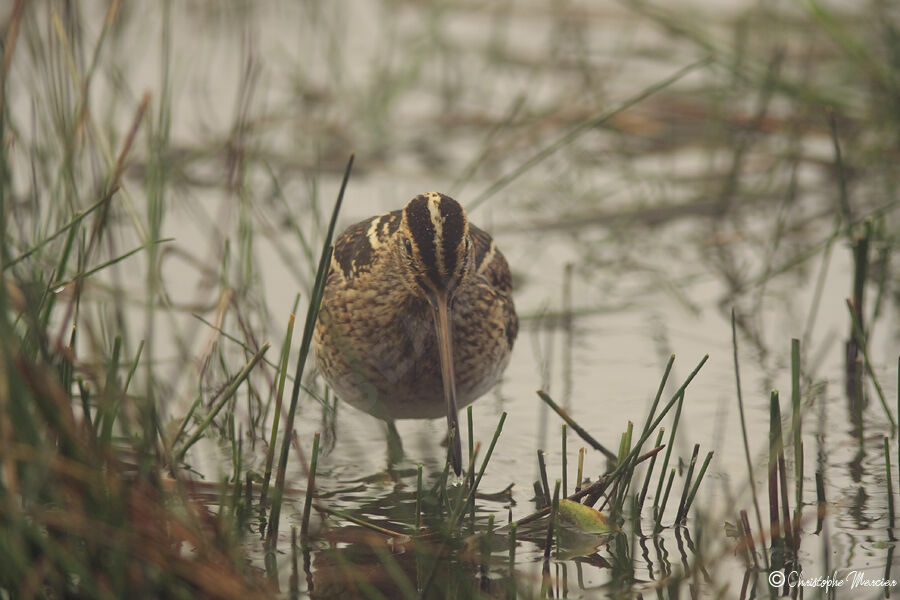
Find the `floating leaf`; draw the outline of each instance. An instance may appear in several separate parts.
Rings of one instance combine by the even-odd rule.
[[[615,531],[615,527],[611,526],[606,516],[599,511],[593,508],[568,499],[560,499],[559,504],[559,515],[565,521],[575,526],[580,530],[587,533],[610,533]]]

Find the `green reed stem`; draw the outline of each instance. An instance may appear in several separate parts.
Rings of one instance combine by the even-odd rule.
[[[205,431],[215,418],[220,411],[236,392],[242,383],[248,378],[250,373],[269,348],[269,343],[265,342],[260,349],[228,386],[218,401],[199,425],[192,436],[175,453],[176,460],[183,461],[188,450],[204,435]],[[190,417],[190,414],[185,420]]]
[[[468,493],[469,497],[467,503],[473,499],[491,457],[507,416],[505,410],[501,415],[490,444],[483,460],[474,484]],[[458,515],[450,521],[455,524],[458,518]]]
[[[620,464],[628,456],[631,449],[631,440],[633,432],[633,422],[628,421],[626,431],[621,436],[619,450],[617,457],[617,460]]]
[[[713,451],[709,451],[699,472],[697,478],[692,487],[686,503],[683,510],[682,519],[686,518],[689,511],[692,505],[702,480],[713,457],[714,453]]]
[[[891,424],[892,431],[896,430],[896,422],[888,406],[884,392],[877,378],[868,355],[867,346],[867,339],[862,329],[853,306],[852,302],[848,299],[846,303],[851,316],[853,331],[858,346],[862,352],[865,367],[871,379],[886,415]]]
[[[474,484],[463,499],[466,486],[459,486],[457,497],[446,523],[446,531],[453,532],[458,527],[460,518],[469,504],[474,498],[477,489],[492,454],[508,413],[503,412]],[[434,554],[434,561],[425,578],[418,598],[430,597],[431,589],[438,568],[447,549],[447,540],[445,537]],[[449,451],[446,465],[441,479],[445,480],[449,472]],[[440,489],[446,489],[443,485]]]
[[[313,446],[309,469],[301,523],[300,534],[301,543],[306,543],[308,540],[308,535],[310,512],[312,504],[312,499],[315,494],[315,482],[319,450],[320,432],[314,434]]]
[[[673,466],[670,471],[670,472],[663,497],[660,505],[659,510],[655,516],[655,529],[657,532],[662,529],[662,521],[664,513],[670,493],[676,470]]]
[[[682,523],[686,515],[685,510],[690,487],[692,483],[694,469],[696,465],[699,452],[700,445],[698,442],[694,447],[688,470],[686,475],[682,494],[676,514],[675,523]]]
[[[742,509],[740,512],[740,518],[745,534],[746,544],[748,545],[751,558],[755,568],[759,568],[755,543],[750,526],[747,511]]]
[[[491,552],[493,541],[495,521],[495,514],[489,514],[488,521],[487,530],[483,538],[482,551],[482,563],[485,573],[489,567]]]
[[[563,496],[567,496],[567,426],[564,422],[561,427],[562,462],[562,490]]]
[[[67,231],[72,230],[69,235],[70,240],[73,236],[74,231],[84,218],[89,215],[106,202],[106,198],[103,198],[84,210],[76,212],[73,216],[71,220],[44,239],[17,257],[4,264],[2,268],[3,271],[26,259],[52,241]],[[66,247],[71,247],[71,241],[68,241]],[[63,256],[67,256],[68,252],[64,251]]]
[[[543,556],[545,561],[549,559],[554,533],[554,526],[557,519],[559,504],[559,497],[561,482],[558,478],[555,483],[554,494],[553,492],[550,516],[548,523],[547,532],[544,547],[544,552]]]
[[[370,547],[383,566],[391,581],[396,587],[395,597],[402,598],[411,599],[416,597],[416,590],[408,575],[404,571],[394,554],[390,551],[386,545],[372,544]]]
[[[422,506],[423,466],[421,463],[417,465],[417,481],[416,494],[415,517],[415,530],[416,534],[420,533],[422,520],[421,518]]]
[[[583,428],[579,425],[569,416],[567,412],[555,403],[549,395],[542,391],[538,391],[537,393],[541,399],[563,419],[580,437],[594,448],[604,454],[609,460],[614,462],[618,459],[617,455],[608,449],[595,439]]]
[[[251,346],[196,313],[192,313],[192,316],[215,331],[223,338],[239,346],[244,352],[253,353],[254,351]],[[278,373],[282,368],[279,354],[279,362],[274,362],[265,357],[263,361]],[[314,391],[301,384],[301,390],[321,401],[314,393]],[[294,306],[292,310],[292,314],[296,314],[296,310],[299,304],[300,294],[296,294]],[[293,383],[294,379],[293,375],[287,374],[285,379]]]
[[[779,451],[778,458],[778,466],[779,478],[780,496],[782,512],[782,522],[784,525],[784,537],[788,548],[794,553],[797,547],[793,538],[794,530],[791,521],[788,496],[786,467],[783,448]]]
[[[779,512],[778,483],[778,455],[783,445],[779,396],[777,390],[772,390],[770,398],[770,417],[769,440],[768,469],[768,483],[770,522],[772,541],[772,547],[776,549],[781,546],[781,529]],[[780,566],[781,562],[775,562]]]
[[[121,255],[107,261],[85,272],[78,273],[71,279],[54,283],[54,287],[64,287],[78,281],[89,278],[95,274],[126,259],[143,250],[151,248],[157,245],[175,241],[175,238],[164,238],[152,241],[137,247]]]
[[[517,534],[517,522],[512,522],[509,527],[509,546],[508,551],[510,576],[513,575],[516,562]]]
[[[731,322],[733,349],[733,357],[735,373],[737,397],[745,457],[747,465],[748,476],[751,488],[754,507],[761,538],[761,547],[765,547],[764,531],[760,508],[758,504],[756,486],[749,446],[744,410],[740,375],[737,340],[734,309],[732,307],[731,316]],[[767,570],[769,569],[769,565],[767,553],[763,552],[764,563]]]
[[[470,488],[474,481],[474,474],[473,469],[475,458],[473,423],[473,409],[471,404],[467,408],[468,442],[469,459],[467,468],[466,479]],[[475,511],[474,496],[470,506],[470,520],[474,531]]]
[[[338,216],[354,161],[354,157],[351,153],[325,236],[305,322],[292,390],[291,401],[285,421],[285,426],[276,478],[276,493],[270,513],[267,543],[267,551],[274,552],[277,541],[277,534],[284,489],[287,465],[296,412],[299,399],[300,383],[309,351],[333,251],[332,241]]]
[[[291,598],[299,598],[299,594],[300,588],[299,583],[300,579],[299,572],[299,562],[298,557],[299,547],[297,543],[297,527],[292,525],[291,528],[291,572],[289,582],[289,593]]]
[[[622,484],[619,488],[615,503],[615,510],[621,510],[624,506],[626,495],[630,485],[633,473],[634,465],[629,463],[624,469],[619,480]],[[626,432],[622,434],[619,451],[619,461],[624,462],[630,455],[633,432],[634,427],[632,422],[628,421]]]
[[[621,465],[617,466],[613,472],[609,474],[610,480],[619,477],[625,471],[626,467],[630,467],[644,459],[653,456],[649,453],[640,456],[636,450],[646,441],[650,434],[661,422],[676,403],[681,403],[686,389],[697,375],[709,358],[708,354],[703,357],[681,385],[676,391],[660,413],[653,421],[650,427],[645,427],[641,438],[626,458]],[[655,449],[650,451],[655,453]]]
[[[658,454],[654,454],[652,457],[645,476],[640,496],[639,495],[638,506],[641,510],[645,501],[656,460]],[[660,427],[654,447],[660,447],[665,430],[665,429]]]
[[[131,368],[130,368],[123,387],[123,395],[127,393],[133,378],[138,366],[142,353],[144,346],[144,340],[141,340],[139,343]]]
[[[672,451],[674,446],[674,438],[679,423],[683,402],[683,396],[679,398],[673,421],[672,428],[670,432],[665,454],[663,461],[654,499],[654,513],[656,516],[660,500]]]
[[[231,476],[233,486],[232,489],[230,511],[231,509],[232,525],[236,525],[238,521],[237,516],[238,507],[240,502],[243,485],[240,475],[242,466],[242,429],[235,436],[235,420],[232,412],[229,421],[230,436],[232,447],[232,456],[233,472]]]
[[[656,394],[650,408],[641,437],[642,440],[646,439],[649,430],[647,429],[655,415],[656,410],[660,401],[675,359],[675,355],[671,354],[668,360]],[[643,440],[636,445],[636,452],[639,454],[643,444]]]
[[[472,405],[467,406],[468,443],[469,458],[470,464],[474,459],[474,443],[473,422],[473,418]],[[470,474],[470,480],[471,478],[471,472]]]
[[[392,537],[407,537],[403,533],[380,526],[365,520],[343,511],[326,507],[317,503],[313,503],[312,506],[316,511],[334,516],[342,520],[348,521],[375,532]]]
[[[893,529],[894,525],[895,511],[894,498],[889,446],[889,439],[886,435],[883,440],[885,461],[885,466],[887,490],[888,502],[889,528]]]
[[[266,457],[265,469],[261,493],[260,505],[265,508],[272,473],[278,428],[280,422],[285,384],[289,363],[289,358],[295,319],[295,314],[290,314],[286,333],[282,346],[282,351],[278,367],[279,377],[275,400],[275,406]]]
[[[622,112],[674,83],[694,70],[709,63],[709,59],[702,59],[678,70],[668,77],[646,88],[623,102],[616,107],[575,126],[552,143],[539,150],[526,161],[492,184],[472,200],[467,209],[471,211],[523,174],[562,148],[573,142],[585,133],[603,124]]]
[[[799,508],[802,503],[803,475],[803,460],[804,462],[801,431],[802,427],[801,408],[800,373],[800,339],[792,338],[791,343],[791,373],[792,391],[791,395],[792,409],[792,429],[794,452],[795,496],[795,505]]]
[[[542,486],[542,492],[549,505],[551,498],[545,462],[546,453],[542,450],[538,448],[537,453],[537,458],[538,462],[540,479]]]
[[[604,490],[622,474],[625,465],[630,464],[633,460],[637,464],[657,454],[662,449],[658,447],[638,457],[633,449],[622,465],[618,466],[615,470],[605,475],[598,481],[568,498],[577,500],[595,492]],[[673,395],[653,422],[649,428],[645,428],[647,432],[646,436],[658,426],[672,408],[683,396],[686,389],[709,359],[709,354],[703,356],[696,366]],[[546,514],[550,510],[545,508],[537,511],[518,520],[520,525],[536,520]],[[647,437],[643,436],[638,443],[643,444]]]
[[[820,471],[816,471],[815,475],[817,504],[817,527],[814,533],[817,535],[822,531],[823,523],[827,508],[823,473]]]
[[[584,447],[580,447],[579,450],[577,472],[577,477],[575,487],[575,493],[578,493],[581,489],[583,478],[583,470],[584,458],[586,449]]]
[[[100,410],[96,424],[98,428],[100,444],[108,447],[111,438],[113,425],[116,419],[121,397],[117,389],[116,381],[118,376],[119,364],[122,342],[121,334],[115,337],[110,363],[107,368],[106,379],[102,396]]]

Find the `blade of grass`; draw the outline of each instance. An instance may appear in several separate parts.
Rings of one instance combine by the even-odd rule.
[[[671,354],[668,360],[655,397],[651,405],[647,419],[645,422],[645,427],[642,431],[641,438],[646,440],[648,431],[646,428],[649,426],[654,416],[672,368],[675,359],[675,355]],[[636,447],[636,452],[639,453],[644,442],[640,442]],[[657,446],[660,444],[657,441]]]
[[[867,340],[865,335],[862,330],[852,303],[848,298],[846,303],[851,316],[854,336],[863,355],[863,362],[875,388],[882,406],[891,425],[892,432],[896,430],[896,422],[888,406],[884,392],[877,378],[868,355],[867,344]]]
[[[792,406],[792,431],[794,450],[795,488],[795,505],[799,508],[802,502],[803,470],[803,456],[801,432],[802,425],[801,410],[800,373],[800,339],[792,338],[791,343],[791,372],[792,392],[791,396]]]
[[[4,51],[2,67],[0,71],[0,115],[4,115],[4,102],[6,95],[6,86],[7,78],[13,55],[15,49],[24,8],[25,0],[17,0],[13,7],[12,12],[6,25],[7,29],[6,38],[4,44]]]
[[[658,520],[657,515],[667,471],[674,446],[674,438],[680,419],[683,403],[683,396],[680,396],[678,402],[672,424],[672,428],[669,434],[669,439],[666,445],[666,452],[661,466],[661,470],[654,499],[654,518]]]
[[[355,157],[351,153],[324,239],[315,281],[305,322],[293,385],[290,404],[284,426],[285,435],[283,437],[275,485],[276,493],[270,513],[267,541],[267,553],[274,553],[276,545],[289,451],[297,405],[299,400],[300,384],[306,360],[308,355],[333,250],[332,241],[339,211],[342,203]]]
[[[779,451],[782,447],[782,439],[780,407],[778,392],[773,390],[770,397],[770,418],[768,464],[768,491],[770,518],[771,546],[773,550],[773,568],[782,568],[783,548],[782,531],[779,510],[778,481],[778,457]]]
[[[618,459],[617,455],[608,449],[595,439],[583,428],[579,425],[569,416],[567,412],[554,402],[548,394],[539,390],[537,393],[541,399],[563,419],[578,435],[595,449],[603,453],[609,460],[614,462]]]
[[[548,502],[551,500],[547,474],[546,470],[545,459],[546,454],[543,450],[539,449],[537,451],[537,456],[540,478],[544,495]]]
[[[312,452],[309,469],[301,523],[300,534],[301,543],[305,545],[308,541],[308,536],[310,512],[312,504],[312,499],[315,494],[315,483],[320,441],[320,433],[316,432],[314,436]],[[277,538],[277,529],[274,534]]]
[[[895,510],[892,477],[890,458],[889,438],[884,436],[883,441],[885,462],[886,482],[888,502],[888,514],[889,518],[888,523],[888,528],[893,529],[895,517]]]
[[[550,517],[548,520],[547,532],[544,547],[544,552],[543,557],[545,562],[549,560],[550,556],[550,551],[552,546],[554,530],[554,526],[558,516],[560,488],[561,482],[557,478],[555,485],[552,500]]]
[[[414,529],[416,534],[420,533],[422,521],[422,489],[423,483],[422,478],[423,470],[423,466],[421,463],[417,465],[417,479],[416,496],[415,519],[415,527]]]
[[[75,213],[70,221],[20,255],[3,265],[3,271],[26,259],[45,246],[64,233],[75,228],[80,224],[82,220],[104,204],[105,198],[98,201],[86,209]]]
[[[121,336],[117,335],[115,339],[111,360],[107,372],[106,381],[102,397],[101,412],[97,421],[101,446],[108,447],[111,438],[113,425],[116,419],[121,397],[117,389],[116,380],[118,373],[122,341]]]
[[[235,393],[242,383],[248,378],[250,373],[270,347],[267,341],[228,386],[218,401],[199,425],[192,436],[185,442],[179,450],[175,452],[174,457],[179,461],[183,461],[188,450],[203,436],[206,429],[212,422],[216,416]]]
[[[563,496],[567,496],[567,426],[564,422],[561,427],[562,460],[562,490]]]
[[[584,457],[586,449],[580,446],[579,451],[578,459],[577,476],[575,488],[575,493],[578,493],[581,489],[583,478],[583,471]]]
[[[654,531],[658,532],[662,530],[662,521],[670,493],[676,470],[675,467],[671,468],[661,503],[660,502],[659,510],[654,517],[655,521],[655,526]]]
[[[751,558],[755,568],[759,569],[755,543],[750,526],[747,511],[742,509],[740,512],[741,521],[748,545]]]
[[[656,460],[656,455],[654,454],[648,467],[645,476],[641,492],[638,501],[638,505],[639,511],[643,506],[645,501]],[[655,445],[655,447],[659,447],[661,443],[666,428],[660,428],[658,434]]]
[[[692,487],[682,514],[682,518],[685,519],[691,507],[705,473],[713,457],[714,451],[709,451],[699,472],[697,478]]]
[[[680,69],[668,77],[632,96],[614,108],[575,126],[552,143],[541,149],[523,163],[492,184],[478,195],[468,206],[468,212],[475,210],[478,206],[529,170],[562,148],[573,142],[585,133],[605,123],[620,113],[637,104],[661,90],[671,85],[696,69],[709,63],[710,59],[702,59]]]
[[[58,289],[69,285],[75,282],[86,279],[100,271],[105,269],[122,261],[141,251],[157,245],[170,242],[175,241],[175,238],[162,238],[139,246],[124,254],[103,263],[83,273],[76,274],[74,278],[64,281],[55,283],[54,286]]]
[[[764,531],[762,519],[757,498],[757,493],[754,474],[750,452],[743,404],[743,400],[739,366],[738,346],[737,341],[734,309],[732,307],[731,316],[731,321],[733,348],[733,356],[735,372],[737,396],[743,444],[748,474],[757,523],[760,533],[761,546],[765,547]],[[764,564],[767,571],[769,568],[768,555],[763,551]]]
[[[265,469],[260,500],[261,507],[265,507],[270,483],[278,428],[280,421],[285,383],[288,369],[289,359],[295,319],[293,312],[289,317],[289,321],[282,348],[282,354],[279,369],[280,374],[276,393],[274,414],[266,456]]]
[[[123,394],[127,394],[131,382],[137,369],[142,353],[144,346],[144,340],[140,340],[137,351],[131,367],[127,376],[123,389]]]
[[[502,431],[507,415],[508,414],[504,411],[501,415],[490,444],[481,465],[473,486],[469,491],[470,498],[466,499],[468,503],[474,496],[486,469],[495,447],[497,441]]]
[[[823,473],[820,471],[815,472],[817,504],[817,526],[814,534],[818,535],[822,530],[827,509],[825,490]]]
[[[699,452],[700,445],[698,442],[694,447],[688,470],[686,476],[683,490],[676,516],[675,523],[683,523],[686,515],[685,511],[686,507],[687,499],[692,482],[693,474],[696,465]]]
[[[796,546],[793,537],[793,527],[791,521],[786,480],[787,480],[786,469],[783,449],[779,452],[778,459],[778,468],[779,476],[780,496],[782,511],[782,522],[784,525],[784,536],[787,547],[790,551],[792,556],[796,556]]]

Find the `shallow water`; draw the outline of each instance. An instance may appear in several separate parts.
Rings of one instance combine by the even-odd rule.
[[[154,357],[172,382],[172,398],[191,398],[197,371],[181,351],[195,362],[215,336],[191,314],[213,319],[222,288],[228,286],[259,339],[271,340],[273,361],[298,290],[302,317],[314,266],[301,247],[315,255],[346,156],[355,150],[356,165],[340,217],[341,226],[396,208],[421,191],[440,190],[471,206],[470,220],[493,234],[513,269],[522,328],[503,383],[473,406],[474,438],[486,448],[502,411],[509,413],[480,490],[497,493],[513,483],[512,499],[478,500],[479,531],[492,513],[498,526],[534,512],[532,482],[538,478],[536,449],[546,450],[550,482],[561,476],[560,420],[539,400],[535,390],[546,390],[596,438],[614,450],[629,421],[641,427],[669,356],[676,355],[666,399],[707,353],[710,358],[687,391],[672,460],[687,463],[694,444],[715,454],[685,528],[669,527],[625,550],[621,538],[592,540],[598,546],[552,562],[554,583],[574,598],[622,589],[621,554],[635,556],[634,579],[645,582],[694,563],[693,544],[703,530],[705,596],[726,586],[737,596],[745,571],[723,529],[742,508],[754,516],[736,399],[730,315],[736,310],[747,434],[763,521],[768,522],[766,462],[770,390],[779,389],[785,432],[790,429],[790,338],[802,339],[804,476],[800,563],[809,578],[860,569],[877,578],[893,558],[882,450],[883,436],[893,436],[871,384],[861,429],[854,427],[845,388],[844,344],[851,328],[844,299],[852,295],[854,260],[846,237],[832,238],[837,194],[826,120],[795,132],[796,106],[776,97],[763,119],[753,122],[759,92],[751,86],[735,93],[723,68],[704,67],[564,146],[487,199],[481,193],[586,119],[595,117],[705,55],[694,45],[668,34],[653,19],[617,4],[570,4],[558,11],[509,3],[483,7],[386,2],[218,7],[202,3],[172,6],[170,86],[172,174],[162,236],[176,238],[160,264],[168,308],[155,333]],[[326,451],[319,461],[317,485],[326,505],[395,529],[408,530],[416,464],[422,464],[429,485],[444,467],[444,420],[399,422],[407,457],[388,479],[384,425],[342,404],[335,417],[304,396],[295,430],[306,453],[314,432],[323,432]],[[163,15],[130,5],[91,90],[97,104],[110,103],[109,122],[128,123],[137,97],[147,88],[161,105]],[[897,405],[896,364],[900,339],[895,282],[890,282],[870,334],[869,354],[892,411]],[[856,218],[884,211],[884,228],[896,230],[897,210],[881,187],[886,178],[855,183],[853,200]],[[543,533],[523,531],[516,557],[519,577],[540,585]],[[696,24],[726,47],[735,21],[752,3],[733,3]],[[143,163],[137,159],[126,177],[134,209],[115,213],[123,224],[144,217]],[[191,453],[192,465],[213,480],[231,468],[209,442]],[[306,593],[328,591],[329,555],[312,556]],[[352,563],[378,564],[348,527],[338,547]],[[116,273],[125,288],[140,289],[145,268],[140,255]],[[817,535],[815,470],[823,472],[828,509],[822,531]],[[303,496],[295,496],[282,524],[283,540],[298,523]],[[593,480],[607,468],[602,454],[587,452],[584,474]],[[572,492],[579,439],[569,430],[567,481]],[[677,477],[663,523],[670,526],[685,474]],[[253,441],[244,460],[260,466],[265,443]],[[291,468],[292,488],[306,485],[296,459]],[[12,98],[13,110],[28,111],[28,94]],[[92,40],[99,22],[88,14],[84,36]],[[877,286],[866,286],[867,315],[872,313]],[[243,331],[230,312],[224,328],[239,336]],[[226,238],[232,262],[219,279]],[[165,406],[171,417],[183,414],[182,399]],[[237,366],[247,358],[234,348],[223,350]],[[122,245],[142,242],[139,233],[128,231]],[[787,18],[770,32],[774,38],[791,26]],[[487,573],[495,581],[506,568],[501,563]],[[643,531],[652,530],[647,503]],[[502,538],[493,556],[507,555]],[[463,563],[462,578],[477,575]],[[896,467],[889,475],[900,491]],[[768,592],[762,577],[756,595]],[[28,73],[13,73],[27,85]]]

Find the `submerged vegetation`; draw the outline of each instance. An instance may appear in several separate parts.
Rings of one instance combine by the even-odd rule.
[[[543,4],[368,3],[361,16],[342,4],[16,2],[0,7],[0,534],[0,598],[254,597],[422,597],[765,596],[798,593],[795,576],[865,573],[862,580],[892,591],[896,478],[900,472],[897,256],[900,146],[900,12],[882,1],[851,11],[811,0],[784,8],[757,3],[706,18],[644,2],[566,4],[549,14]],[[444,459],[415,455],[382,471],[380,441],[326,390],[306,357],[341,207],[354,199],[371,214],[372,199],[419,192],[440,184],[508,238],[527,333],[501,392],[467,411],[468,466],[457,480]],[[621,329],[637,324],[658,360],[627,351]],[[701,341],[700,358],[684,360]]]

